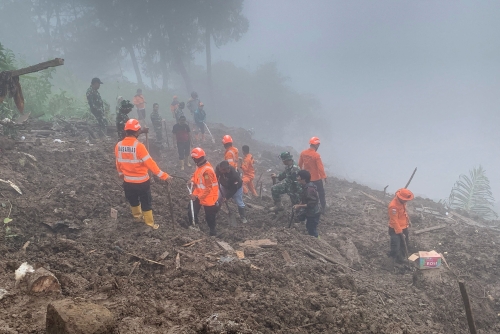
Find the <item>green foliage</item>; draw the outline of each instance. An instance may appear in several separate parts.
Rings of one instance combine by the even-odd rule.
[[[15,57],[12,51],[8,49],[6,49],[0,42],[0,71],[4,71],[13,70],[14,68]]]
[[[497,213],[493,210],[494,200],[488,179],[485,174],[485,170],[480,166],[469,171],[469,176],[464,175],[460,175],[458,180],[452,188],[448,203],[451,208],[461,209],[471,214],[487,219],[496,218],[498,217]]]

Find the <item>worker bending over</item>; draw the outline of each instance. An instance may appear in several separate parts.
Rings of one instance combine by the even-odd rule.
[[[219,184],[219,203],[223,203],[227,200],[233,199],[237,205],[239,214],[241,219],[243,223],[247,223],[247,220],[245,216],[245,205],[243,201],[243,193],[242,180],[240,175],[235,168],[229,165],[228,161],[224,160],[220,164],[216,166],[216,174]]]
[[[409,220],[406,208],[406,203],[414,199],[414,194],[409,190],[404,188],[398,190],[395,195],[395,196],[388,206],[389,224],[390,248],[389,256],[395,258],[397,262],[402,262],[404,258],[404,248],[401,247],[401,243],[405,241],[407,245],[409,241],[409,230],[408,232]],[[404,238],[407,240],[402,240]]]

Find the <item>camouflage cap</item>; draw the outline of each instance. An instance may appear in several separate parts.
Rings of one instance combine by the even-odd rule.
[[[122,100],[120,105],[120,109],[133,109],[134,105],[128,100]]]
[[[286,161],[284,160],[289,160],[293,159],[293,157],[290,152],[286,151],[287,152],[282,152],[280,155],[281,160]]]

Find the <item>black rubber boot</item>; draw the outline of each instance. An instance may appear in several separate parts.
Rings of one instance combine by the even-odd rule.
[[[247,223],[247,220],[245,216],[245,207],[238,207],[238,211],[241,219],[242,221],[242,223]]]

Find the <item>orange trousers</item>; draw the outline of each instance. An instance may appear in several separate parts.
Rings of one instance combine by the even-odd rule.
[[[246,194],[250,191],[251,192],[253,196],[258,196],[258,195],[254,186],[253,182],[253,178],[251,178],[247,176],[244,175],[242,178],[243,184],[243,190],[244,194]]]

